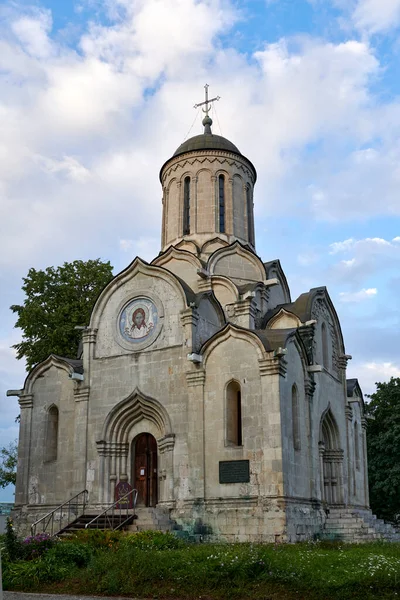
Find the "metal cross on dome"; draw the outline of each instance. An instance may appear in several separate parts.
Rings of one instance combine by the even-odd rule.
[[[208,91],[209,85],[205,83],[204,89],[205,87],[205,101],[194,105],[194,109],[204,105],[206,106],[201,110],[206,114],[207,118],[209,116],[208,114],[211,108],[211,103],[220,99],[220,96],[215,97],[211,99],[208,98]]]

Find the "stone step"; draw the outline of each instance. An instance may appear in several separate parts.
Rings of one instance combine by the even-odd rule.
[[[400,532],[397,532],[391,525],[376,517],[370,509],[359,509],[338,507],[334,507],[329,509],[326,522],[324,528],[325,533],[330,537],[335,536],[344,541],[352,542],[363,542],[384,539],[390,541],[400,541]]]

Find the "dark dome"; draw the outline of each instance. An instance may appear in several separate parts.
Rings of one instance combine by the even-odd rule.
[[[211,134],[201,134],[190,138],[181,144],[175,152],[173,156],[177,156],[184,153],[188,152],[206,150],[223,150],[235,153],[241,155],[239,149],[231,142],[222,136]]]

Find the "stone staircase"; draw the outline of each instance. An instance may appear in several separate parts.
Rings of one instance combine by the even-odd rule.
[[[117,529],[122,525],[127,518],[126,514],[122,515],[116,514],[112,516],[101,517],[94,523],[88,527],[91,529],[98,529],[102,530],[107,529]],[[57,532],[58,536],[66,535],[75,533],[77,531],[82,530],[98,515],[89,513],[80,516]],[[134,518],[132,514],[130,521],[123,526],[124,531],[129,527],[129,523],[132,523]]]
[[[379,540],[390,541],[400,541],[400,533],[391,525],[373,515],[371,510],[366,509],[346,508],[334,508],[330,507],[329,511],[322,535],[322,538],[335,539],[347,542],[366,542]]]
[[[125,529],[128,531],[133,532],[149,530],[170,531],[174,528],[174,524],[169,518],[168,512],[158,508],[146,507],[136,507],[136,519]]]

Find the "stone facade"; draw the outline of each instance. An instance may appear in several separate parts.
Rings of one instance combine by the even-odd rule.
[[[19,394],[21,417],[15,515],[25,526],[80,491],[88,489],[90,508],[95,514],[113,502],[116,483],[127,481],[139,490],[138,502],[167,514],[176,527],[216,539],[235,541],[293,541],[311,538],[323,530],[328,509],[368,509],[367,463],[362,393],[356,380],[346,381],[346,355],[338,317],[325,287],[313,289],[292,302],[286,279],[278,260],[263,263],[255,251],[253,211],[254,167],[229,141],[206,134],[196,137],[196,149],[186,144],[163,167],[160,175],[163,191],[162,251],[149,265],[137,258],[125,270],[116,276],[100,295],[82,339],[84,348],[78,360],[52,356],[32,370]],[[157,453],[150,460],[149,439],[156,441]]]

